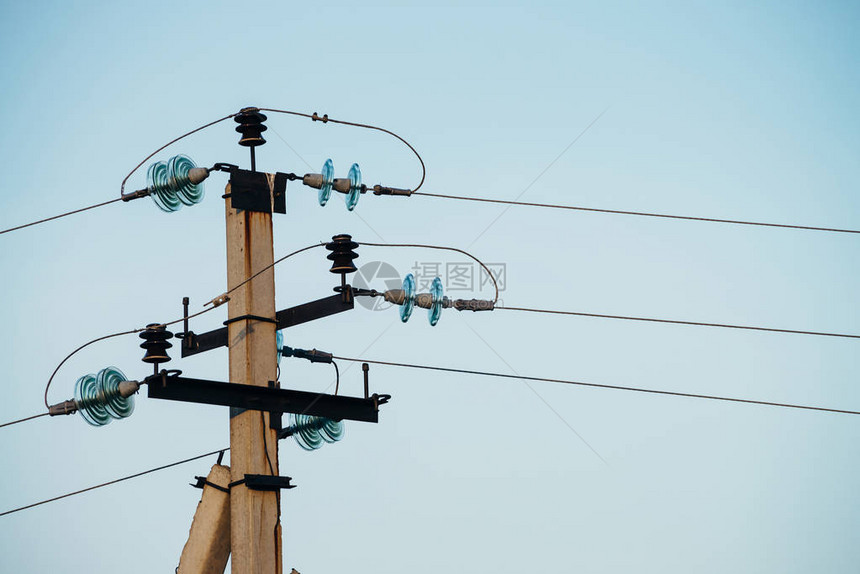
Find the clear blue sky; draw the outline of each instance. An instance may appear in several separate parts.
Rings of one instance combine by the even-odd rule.
[[[696,3],[352,4],[7,2],[0,7],[0,157],[3,161],[2,228],[117,197],[122,177],[149,152],[183,132],[249,105],[276,107],[381,125],[406,136],[427,161],[427,192],[506,198],[571,205],[849,228],[860,228],[859,8],[850,2]],[[860,559],[857,483],[860,421],[857,417],[373,367],[371,388],[394,395],[377,425],[348,424],[344,441],[308,454],[289,441],[281,443],[280,468],[300,486],[283,495],[284,571],[465,572],[853,572]],[[484,260],[507,265],[506,305],[860,334],[856,236],[518,208],[494,206],[431,199],[364,196],[351,214],[338,196],[322,209],[309,188],[289,186],[288,213],[275,219],[276,255],[346,232],[363,241],[436,243],[468,249]],[[346,355],[860,410],[856,341],[503,312],[464,315],[448,310],[433,329],[419,312],[404,326],[395,312],[360,309],[285,332],[288,344]],[[65,354],[94,337],[179,317],[183,295],[196,308],[225,289],[222,175],[211,176],[203,204],[165,215],[148,200],[110,206],[0,237],[4,283],[1,422],[41,412],[45,380]],[[187,485],[215,460],[205,460],[0,518],[0,570],[11,572],[173,572],[200,494]],[[229,441],[226,409],[149,400],[141,394],[133,417],[95,430],[76,417],[38,420],[0,430],[0,511],[225,446]],[[257,163],[263,170],[305,173],[332,157],[338,177],[358,161],[367,183],[414,187],[420,173],[407,149],[379,134],[273,115]],[[54,403],[71,397],[76,378],[113,364],[135,379],[149,374],[135,336],[92,345],[63,366],[49,396]],[[311,252],[285,262],[276,272],[278,309],[327,295],[334,282],[322,253]],[[159,154],[187,153],[201,164],[248,162],[232,126],[225,122]],[[418,263],[458,263],[462,256],[364,247],[359,262],[385,261],[404,274]],[[333,382],[330,367],[287,362],[281,380],[294,388],[324,390]],[[199,378],[226,379],[226,351],[180,360],[178,350],[171,365]],[[343,392],[360,394],[360,370],[341,365]],[[225,317],[221,310],[192,324],[198,333],[217,327]],[[143,172],[131,177],[131,188],[144,186]]]

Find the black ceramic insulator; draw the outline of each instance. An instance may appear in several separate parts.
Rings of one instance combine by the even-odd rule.
[[[141,361],[148,363],[163,363],[171,360],[167,353],[167,349],[173,346],[167,339],[173,337],[173,333],[167,331],[164,325],[156,324],[147,325],[146,330],[140,333],[139,337],[145,341],[139,346],[147,351]]]
[[[346,234],[338,235],[332,237],[332,241],[326,244],[326,249],[333,251],[326,257],[333,262],[330,271],[337,274],[344,274],[356,272],[358,270],[352,261],[360,256],[354,250],[359,244],[353,241],[350,235]]]
[[[260,112],[257,108],[244,108],[234,117],[234,121],[240,124],[234,129],[242,135],[238,144],[248,147],[254,147],[265,144],[266,140],[262,137],[262,132],[268,128],[263,123],[268,117]]]

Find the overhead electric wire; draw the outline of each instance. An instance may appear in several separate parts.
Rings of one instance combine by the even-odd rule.
[[[602,314],[579,312],[504,306],[495,306],[494,310],[509,310],[526,312],[587,317],[649,322],[695,326],[749,330],[780,333],[847,338],[860,339],[860,335],[800,330],[774,328],[717,323],[700,322],[629,316]]]
[[[291,252],[267,265],[253,274],[249,277],[233,287],[228,289],[221,297],[228,295],[235,291],[259,276],[260,275],[290,257],[311,249],[325,246],[325,242],[322,242],[310,245]]]
[[[45,389],[44,396],[44,400],[46,408],[50,408],[47,396],[54,377],[65,362],[78,352],[90,345],[100,341],[124,335],[137,333],[146,329],[134,329],[131,330],[115,333],[99,337],[88,342],[80,346],[66,356],[57,366],[50,376]]]
[[[24,510],[55,501],[73,496],[135,478],[148,474],[169,468],[221,453],[230,449],[228,447],[171,463],[123,477],[103,483],[61,495],[17,508],[0,513],[0,517]]]
[[[46,412],[20,419],[0,424],[0,428],[13,425],[40,417],[49,415],[49,413]]]
[[[336,362],[333,359],[331,363],[332,364],[335,370],[336,376],[336,381],[334,394],[338,396],[339,388],[340,376],[339,369]]]
[[[0,235],[17,230],[47,222],[67,216],[103,206],[120,201],[121,201],[121,198],[116,198],[111,200],[89,206],[46,218],[0,231]]]
[[[407,146],[419,160],[422,171],[422,175],[418,185],[412,191],[413,193],[422,187],[426,177],[426,167],[421,156],[417,151],[407,140],[395,133],[387,129],[372,125],[333,119],[328,117],[327,114],[321,117],[317,113],[312,114],[269,108],[258,108],[262,111],[266,111],[291,115],[308,118],[314,121],[320,121],[324,123],[332,123],[357,127],[379,131],[385,133],[394,137]]]
[[[724,219],[663,214],[659,213],[593,208],[577,206],[516,201],[486,198],[417,192],[413,192],[413,195],[478,202],[535,207],[601,213],[651,217],[694,221],[779,228],[815,231],[860,234],[860,230],[809,226],[771,223]]]
[[[521,375],[424,365],[346,357],[333,355],[334,359],[353,362],[361,362],[380,365],[455,373],[540,382],[548,382],[596,388],[626,391],[691,398],[742,403],[797,409],[809,410],[852,415],[860,415],[860,411],[847,410],[813,406],[748,399],[671,391],[657,389],[593,383],[563,379],[538,377]]]
[[[360,245],[383,247],[396,247],[419,248],[438,250],[443,250],[456,252],[465,255],[478,263],[486,272],[493,283],[495,290],[494,303],[498,301],[499,297],[499,289],[497,281],[494,275],[484,263],[475,256],[468,252],[458,248],[443,246],[423,244],[408,244],[386,243],[356,242]]]
[[[203,125],[185,133],[171,140],[148,155],[135,166],[122,181],[120,191],[120,195],[123,196],[126,182],[144,163],[161,151],[173,144],[188,136],[226,120],[236,116],[239,112],[228,115]]]

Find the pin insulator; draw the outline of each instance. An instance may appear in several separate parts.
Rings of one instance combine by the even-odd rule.
[[[352,261],[360,256],[353,250],[360,245],[353,241],[350,235],[346,234],[332,236],[332,241],[326,244],[326,249],[333,252],[326,257],[333,262],[329,272],[344,275],[358,270]]]
[[[261,113],[258,108],[249,107],[243,109],[234,117],[234,121],[240,124],[234,129],[242,135],[238,144],[248,147],[254,147],[265,144],[266,140],[262,136],[262,132],[268,129],[263,123],[268,117]]]
[[[147,351],[142,359],[143,362],[157,364],[167,362],[171,360],[167,353],[167,349],[173,346],[167,339],[173,337],[173,333],[169,332],[163,324],[154,323],[147,325],[146,331],[140,332],[139,337],[145,340],[139,346]]]

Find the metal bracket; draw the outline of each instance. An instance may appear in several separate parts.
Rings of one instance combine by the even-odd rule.
[[[351,297],[345,302],[342,293],[331,296],[276,312],[277,329],[279,330],[339,313],[354,308],[354,301]],[[187,325],[183,334],[182,354],[183,358],[224,346],[228,346],[228,337],[227,326],[198,335],[188,331]],[[255,318],[259,320],[272,322],[270,318]]]
[[[291,489],[297,486],[290,483],[292,477],[252,474],[245,474],[244,478],[230,483],[229,488],[243,484],[249,489],[260,491],[276,491],[282,489]]]
[[[378,423],[379,406],[389,401],[391,395],[375,394],[367,398],[354,397],[253,385],[187,378],[179,376],[177,371],[164,371],[146,378],[149,398],[153,398],[234,407],[251,410],[284,413],[301,413],[338,420],[351,420]]]
[[[274,491],[282,489],[291,489],[297,486],[290,483],[292,477],[252,474],[245,474],[243,479],[229,483],[226,487],[218,485],[208,481],[206,477],[198,476],[194,476],[197,482],[190,484],[192,487],[203,489],[206,485],[228,494],[233,487],[243,484],[248,488],[252,490],[265,491]]]
[[[279,172],[275,174],[274,189],[271,193],[266,173],[239,169],[232,169],[230,173],[230,180],[231,191],[230,196],[232,208],[256,212],[286,214],[286,185],[289,175]]]

